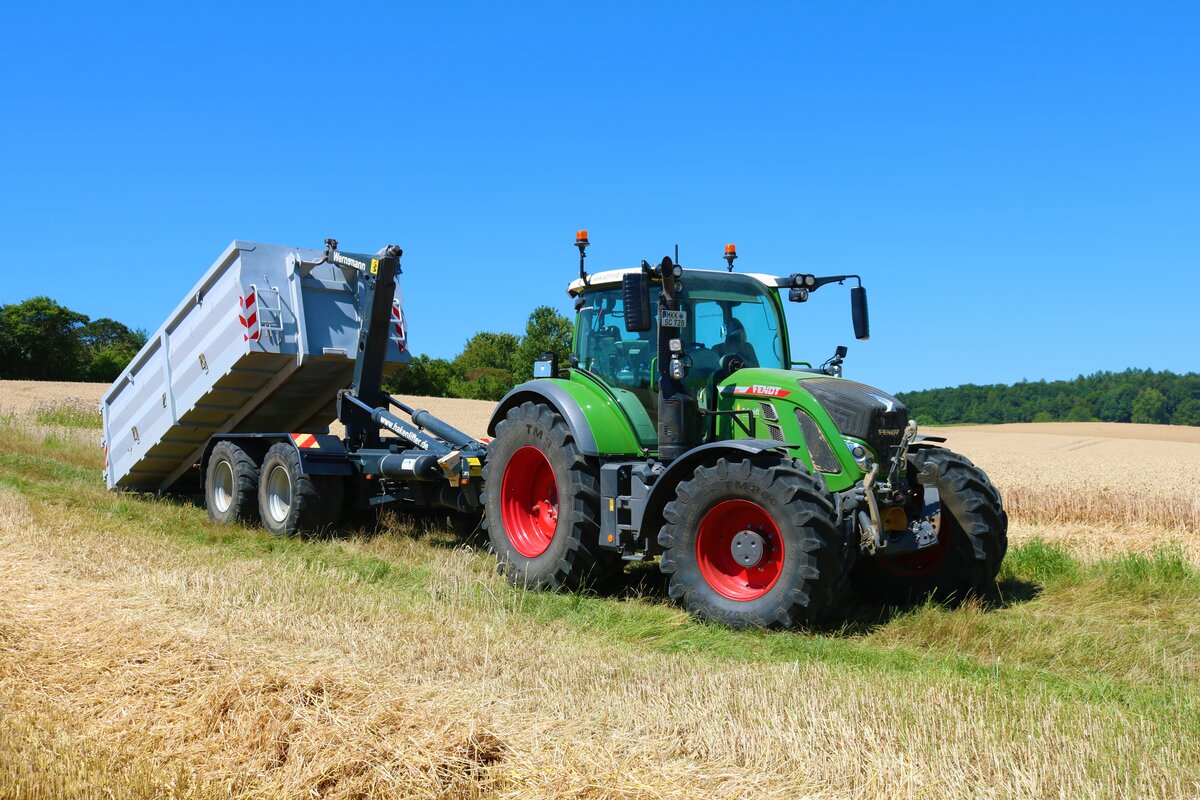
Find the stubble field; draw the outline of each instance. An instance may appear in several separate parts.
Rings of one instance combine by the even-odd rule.
[[[183,499],[107,493],[99,478],[101,455],[86,413],[104,387],[0,384],[0,741],[0,797],[1032,797],[1193,797],[1200,794],[1200,579],[1195,546],[1200,439],[1189,429],[1039,425],[948,428],[938,432],[991,473],[1013,514],[1013,540],[996,605],[883,609],[854,601],[833,629],[796,632],[734,632],[694,622],[664,600],[649,578],[620,598],[524,593],[495,576],[490,557],[450,536],[436,520],[387,516],[379,526],[320,540],[278,540],[256,530],[213,526],[201,508]],[[420,404],[479,434],[488,404],[431,400]]]

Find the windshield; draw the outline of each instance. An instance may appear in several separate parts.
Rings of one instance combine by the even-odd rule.
[[[735,355],[741,358],[745,367],[787,369],[777,308],[769,289],[753,278],[732,274],[707,275],[703,273],[686,273],[685,278],[685,300],[683,306],[688,313],[688,327],[684,330],[685,346],[696,368],[715,370],[726,355]]]

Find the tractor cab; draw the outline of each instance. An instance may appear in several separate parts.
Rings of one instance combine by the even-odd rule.
[[[587,378],[603,384],[630,419],[642,445],[657,450],[661,386],[658,355],[660,333],[678,341],[685,356],[683,386],[696,399],[697,413],[718,411],[721,384],[741,367],[787,370],[790,365],[786,324],[774,277],[688,269],[683,291],[679,293],[676,318],[683,326],[660,332],[660,302],[656,292],[648,287],[649,328],[632,331],[626,323],[625,277],[640,275],[640,269],[603,272],[573,283],[568,291],[577,298],[577,316],[572,365]],[[699,425],[699,443],[713,439],[716,427]]]

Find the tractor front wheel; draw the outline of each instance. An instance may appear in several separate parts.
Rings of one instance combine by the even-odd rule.
[[[914,485],[916,473],[931,465],[935,468],[941,509],[938,521],[938,542],[925,550],[889,558],[881,555],[859,559],[852,576],[853,585],[862,594],[882,602],[905,603],[931,597],[941,600],[961,600],[969,596],[987,597],[993,590],[1001,562],[1007,550],[1007,517],[999,494],[986,475],[967,458],[944,448],[927,448],[911,452],[908,457],[909,478]]]
[[[811,624],[820,623],[840,601],[844,588],[842,549],[833,502],[821,481],[796,462],[721,459],[697,470],[692,478],[679,484],[675,499],[664,508],[665,521],[657,540],[664,549],[659,569],[671,575],[669,595],[699,617],[736,627]]]
[[[542,589],[577,588],[606,580],[623,567],[618,555],[599,549],[599,482],[597,465],[580,453],[568,426],[558,413],[546,405],[526,402],[509,410],[504,420],[499,423],[484,469],[484,525],[488,532],[490,547],[499,560],[501,569],[514,584]]]

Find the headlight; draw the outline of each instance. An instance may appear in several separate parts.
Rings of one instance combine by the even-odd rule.
[[[869,451],[861,444],[855,441],[845,438],[844,442],[855,461],[864,470],[869,468],[872,460]]]

